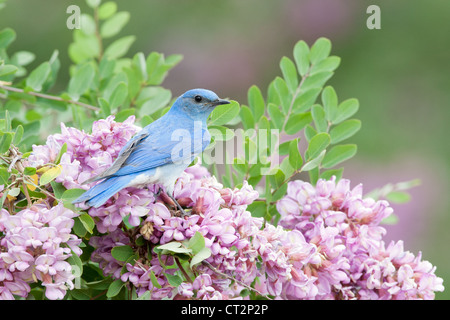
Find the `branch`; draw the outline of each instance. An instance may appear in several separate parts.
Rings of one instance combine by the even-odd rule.
[[[250,286],[220,271],[209,263],[210,262],[204,261],[202,261],[203,266],[204,265],[214,272],[237,283],[242,286],[251,291],[253,291],[262,296],[263,297],[267,298],[268,300],[272,300],[271,298],[263,294],[259,291],[257,289],[253,288]]]
[[[24,93],[29,95],[51,100],[69,103],[70,104],[75,104],[94,111],[100,111],[100,108],[90,105],[78,101],[70,100],[66,100],[60,97],[45,94],[31,91],[27,92],[25,90],[17,88],[4,85],[0,85],[0,89],[2,89],[8,91],[20,93]],[[1,98],[7,98],[2,95]]]

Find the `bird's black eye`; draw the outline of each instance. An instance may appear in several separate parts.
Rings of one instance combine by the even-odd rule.
[[[194,98],[196,102],[201,102],[202,100],[202,96],[198,95],[197,94]]]

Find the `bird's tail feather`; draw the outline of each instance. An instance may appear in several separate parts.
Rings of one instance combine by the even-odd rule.
[[[130,180],[131,180],[129,176],[117,176],[108,178],[86,191],[85,193],[71,203],[77,203],[86,202],[87,205],[97,208],[104,204],[106,201],[116,193],[127,186]]]

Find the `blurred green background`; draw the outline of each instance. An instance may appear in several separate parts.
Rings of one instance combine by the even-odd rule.
[[[449,127],[450,113],[450,1],[398,0],[394,1],[328,0],[226,0],[220,1],[198,0],[142,0],[138,1],[117,1],[119,9],[131,12],[131,20],[120,35],[134,34],[138,38],[129,51],[129,57],[140,50],[146,54],[153,51],[184,54],[184,60],[169,75],[163,85],[178,95],[190,88],[203,87],[216,91],[221,97],[229,97],[246,104],[247,89],[254,83],[265,91],[270,81],[281,73],[278,66],[282,55],[292,57],[293,44],[302,39],[311,45],[318,37],[325,36],[332,40],[333,46],[332,54],[342,57],[341,65],[329,83],[336,89],[340,101],[354,96],[360,100],[360,110],[356,116],[362,120],[363,127],[352,141],[358,144],[359,151],[355,158],[346,163],[344,177],[352,179],[352,186],[363,182],[365,193],[391,182],[421,179],[421,185],[411,190],[412,199],[408,204],[392,206],[400,219],[398,224],[387,227],[386,241],[404,239],[405,248],[415,253],[423,251],[423,257],[437,267],[436,274],[444,278],[444,286],[450,286],[450,256],[448,246],[450,242],[450,203],[449,199],[450,157]],[[17,38],[8,51],[28,50],[38,55],[30,70],[50,57],[54,49],[59,49],[62,66],[58,80],[62,89],[67,82],[70,63],[66,49],[72,40],[72,31],[66,27],[67,7],[75,3],[91,14],[91,10],[81,0],[8,0],[5,8],[0,11],[0,29],[11,26],[17,33]],[[375,3],[381,7],[381,30],[370,30],[366,27],[367,7]],[[450,289],[437,295],[438,299],[450,299]]]

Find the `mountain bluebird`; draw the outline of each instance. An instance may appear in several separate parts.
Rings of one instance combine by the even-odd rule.
[[[230,103],[229,101],[221,99],[212,91],[203,89],[194,89],[188,91],[178,98],[170,109],[165,115],[148,125],[135,135],[121,150],[118,156],[109,169],[84,183],[89,183],[94,181],[103,180],[88,190],[72,203],[85,202],[88,206],[98,207],[102,205],[112,196],[122,189],[130,186],[143,187],[149,184],[158,184],[164,187],[167,194],[174,202],[184,215],[183,209],[173,197],[174,184],[183,172],[195,158],[199,154],[209,145],[211,137],[207,128],[207,118],[216,106]]]

